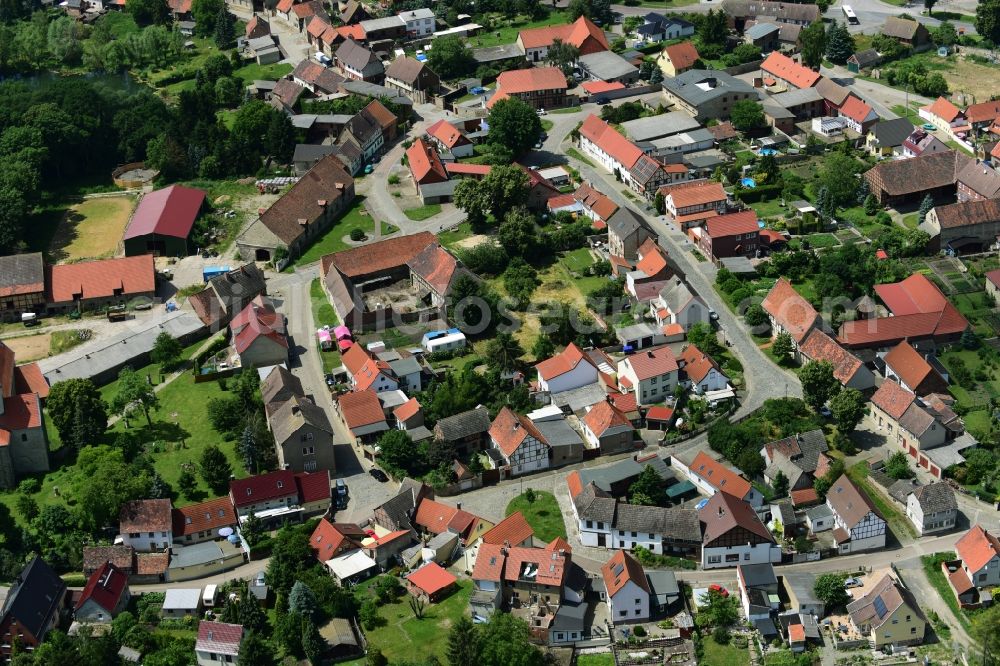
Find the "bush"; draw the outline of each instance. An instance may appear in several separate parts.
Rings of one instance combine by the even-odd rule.
[[[633,635],[639,638],[646,637],[647,633],[643,626],[639,625],[633,628]]]
[[[725,645],[729,643],[730,639],[730,634],[728,628],[723,626],[717,626],[712,632],[712,637],[714,641],[720,645]]]
[[[399,176],[396,174],[391,174],[388,178],[387,180],[388,184],[392,185],[396,185],[399,184],[400,180]]]
[[[365,234],[363,230],[359,228],[353,228],[350,232],[350,238],[352,241],[359,242],[365,239]]]

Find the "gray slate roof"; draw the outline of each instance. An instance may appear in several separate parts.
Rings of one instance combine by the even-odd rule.
[[[638,213],[626,206],[620,206],[616,211],[607,221],[608,228],[620,238],[626,238],[645,226],[643,219]]]
[[[576,446],[583,447],[583,441],[580,436],[568,423],[565,419],[557,419],[557,420],[533,422],[535,426],[542,435],[546,443],[552,447]]]
[[[739,569],[742,574],[745,583],[747,587],[764,587],[777,585],[777,578],[775,574],[773,566],[769,563],[761,564],[740,565]]]
[[[585,485],[581,491],[573,499],[578,515],[581,519],[610,523],[614,520],[617,501],[604,491],[599,489],[595,484],[591,483]]]
[[[913,491],[913,494],[917,500],[924,514],[957,510],[957,503],[953,489],[946,482],[937,482],[919,488]]]
[[[580,65],[598,79],[609,80],[631,75],[639,72],[637,68],[619,55],[610,51],[602,51],[585,55],[579,58]]]
[[[913,131],[914,127],[912,123],[905,118],[895,118],[897,119],[881,120],[871,130],[880,146],[885,147],[894,147],[902,145]]]
[[[627,135],[634,141],[647,141],[699,128],[701,124],[685,112],[676,111],[658,115],[641,118],[621,123],[621,127],[625,130]]]
[[[63,581],[42,558],[36,555],[22,570],[13,583],[3,604],[2,617],[12,616],[35,636],[40,637],[44,635],[54,615],[58,613],[60,603],[67,588]]]
[[[613,529],[658,534],[682,541],[700,542],[702,538],[700,524],[696,511],[692,508],[683,506],[666,508],[618,503],[617,514],[613,524]]]
[[[31,285],[38,285],[38,292],[44,292],[44,267],[41,253],[28,253],[11,255],[0,257],[0,288],[7,289],[12,289],[16,287],[27,287]],[[31,293],[25,289],[22,293]]]
[[[778,26],[770,23],[757,23],[744,31],[745,36],[753,40],[757,40],[771,34],[779,31]]]
[[[441,436],[444,441],[456,441],[474,435],[488,432],[491,426],[488,409],[484,407],[479,407],[440,419],[434,428]]]
[[[296,396],[289,400],[274,411],[270,418],[270,424],[275,441],[280,445],[294,437],[301,427],[307,425],[332,435],[333,429],[324,410],[307,398]]]
[[[600,489],[607,493],[611,491],[612,485],[624,480],[638,477],[647,466],[651,466],[665,480],[674,478],[674,474],[667,466],[666,462],[660,456],[654,456],[640,463],[630,457],[606,466],[578,470],[581,483],[585,486],[592,482]]]
[[[692,69],[676,77],[665,79],[662,85],[667,92],[675,95],[693,106],[699,106],[718,97],[729,95],[735,92],[742,93],[756,93],[755,89],[747,83],[721,71]]]

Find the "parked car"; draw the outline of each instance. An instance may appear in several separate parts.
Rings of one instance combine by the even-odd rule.
[[[378,481],[384,483],[389,480],[388,476],[381,470],[377,468],[373,468],[369,470],[369,474]]]
[[[596,104],[602,106],[606,105],[610,103],[609,99],[605,97],[598,97],[595,101]]]
[[[854,577],[850,577],[844,580],[844,587],[847,589],[859,587],[863,587],[863,582],[860,578]]]
[[[830,418],[832,415],[832,413],[828,406],[824,406],[820,407],[819,412],[824,418]]]

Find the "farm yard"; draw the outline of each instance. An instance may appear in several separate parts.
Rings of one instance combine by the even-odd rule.
[[[117,253],[123,234],[136,203],[135,196],[124,195],[85,199],[68,207],[58,225],[49,247],[48,258],[55,262],[108,257],[113,256]]]
[[[78,330],[59,330],[51,332],[28,335],[3,339],[4,343],[13,350],[19,363],[26,363],[64,352],[90,339],[91,331],[84,329]]]

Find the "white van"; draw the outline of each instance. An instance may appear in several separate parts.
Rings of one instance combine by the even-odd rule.
[[[204,607],[209,608],[214,607],[216,603],[217,591],[217,584],[209,584],[204,589],[202,600]]]

